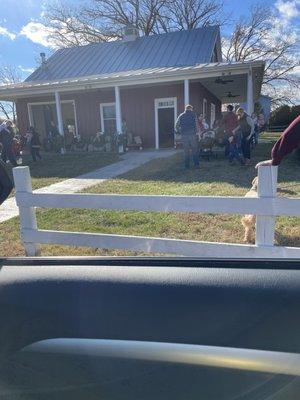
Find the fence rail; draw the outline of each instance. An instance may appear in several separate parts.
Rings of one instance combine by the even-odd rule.
[[[13,170],[16,189],[16,198],[20,211],[21,236],[27,255],[32,256],[39,254],[39,245],[52,243],[73,246],[83,246],[109,249],[113,248],[154,253],[163,253],[197,257],[244,258],[300,258],[300,248],[274,246],[275,217],[279,215],[300,216],[300,199],[276,197],[277,185],[277,167],[260,167],[258,175],[258,189],[256,197],[228,197],[194,196],[119,195],[87,194],[40,194],[32,192],[30,173],[28,167],[17,167]],[[256,215],[256,245],[251,245],[205,242],[160,238],[94,233],[69,232],[37,229],[35,207],[52,208],[73,208],[96,209],[127,210],[165,212],[184,212],[242,214],[251,214]]]

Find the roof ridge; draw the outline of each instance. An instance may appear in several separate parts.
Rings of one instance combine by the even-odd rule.
[[[138,36],[136,40],[147,40],[153,37],[159,37],[187,32],[203,30],[212,29],[212,28],[217,29],[219,29],[220,25],[208,25],[210,26],[205,26],[189,29],[176,30],[172,31],[154,34]],[[53,53],[53,55],[58,51],[68,50],[71,49],[76,49],[91,46],[105,45],[114,44],[126,44],[131,43],[133,42],[128,42],[121,39],[115,39],[117,40],[106,41],[102,41],[90,43],[79,45],[68,47],[64,47],[60,48]]]

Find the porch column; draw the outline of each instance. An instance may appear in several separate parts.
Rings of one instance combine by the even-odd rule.
[[[60,135],[64,136],[63,121],[62,116],[61,105],[60,94],[57,90],[55,93],[55,98],[56,108],[58,123],[58,130]]]
[[[189,99],[189,81],[190,80],[186,79],[184,81],[184,103],[185,107],[186,105],[190,104]]]
[[[247,75],[247,113],[251,116],[254,110],[253,95],[253,83],[252,70],[250,69]]]
[[[115,94],[116,112],[116,122],[117,134],[120,135],[123,133],[122,130],[122,121],[121,108],[120,89],[118,86],[115,86]],[[119,142],[119,153],[122,153],[124,150],[123,142]]]
[[[117,133],[120,134],[122,133],[122,123],[121,110],[120,93],[120,89],[117,85],[115,88],[115,94],[116,112],[116,121]]]

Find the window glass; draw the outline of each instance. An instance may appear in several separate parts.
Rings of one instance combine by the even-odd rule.
[[[103,117],[104,119],[111,118],[116,118],[116,114],[115,105],[107,105],[103,106]]]
[[[117,129],[116,128],[116,111],[115,104],[103,104],[101,107],[101,121],[103,126],[102,128],[106,134],[110,134],[110,135],[115,133]]]

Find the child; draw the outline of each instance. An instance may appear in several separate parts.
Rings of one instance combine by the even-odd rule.
[[[229,144],[229,155],[228,153],[229,162],[232,166],[234,164],[234,160],[236,160],[242,165],[244,165],[244,160],[241,153],[240,142],[240,138],[238,134],[234,134],[236,135],[233,135],[228,138]]]
[[[37,161],[37,157],[41,160],[42,158],[39,151],[40,151],[41,143],[40,144],[39,134],[35,131],[34,127],[30,127],[30,129],[29,131],[31,135],[30,140],[30,149],[32,158],[35,163]]]

